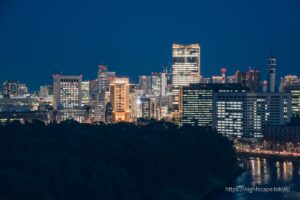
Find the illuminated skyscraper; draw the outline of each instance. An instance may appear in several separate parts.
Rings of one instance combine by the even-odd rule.
[[[247,92],[241,93],[222,93],[218,92],[213,94],[213,128],[217,130],[218,132],[227,136],[240,137],[261,137],[265,127],[269,125],[282,125],[289,122],[292,114],[291,105],[291,95],[287,93],[252,93],[254,92],[246,93]]]
[[[106,104],[105,97],[106,91],[108,90],[109,86],[109,78],[107,68],[107,66],[103,65],[99,65],[98,68],[98,85],[95,103],[95,121],[105,121],[105,108]]]
[[[276,82],[276,58],[272,56],[272,53],[267,60],[268,74],[268,86],[267,91],[270,92],[275,92]]]
[[[81,106],[82,96],[81,83],[82,85],[82,75],[78,76],[65,76],[57,74],[53,76],[53,82],[54,96],[54,100],[53,105],[55,110],[62,109],[70,109]]]
[[[180,117],[175,115],[179,112],[180,106],[180,90],[183,86],[187,86],[193,83],[200,83],[200,48],[199,44],[183,45],[173,44],[172,51],[172,86],[173,106],[175,117]]]
[[[53,105],[54,110],[61,111],[63,114],[59,120],[64,120],[72,118],[78,121],[83,121],[84,115],[83,117],[84,112],[81,108],[82,104],[82,75],[76,76],[65,76],[57,74],[53,76],[53,88],[54,92]]]
[[[299,76],[292,75],[288,75],[283,78],[281,83],[282,91],[284,92],[291,93],[292,97],[292,111],[294,116],[300,116],[300,78],[297,77]]]
[[[85,105],[90,105],[90,82],[88,81],[82,81],[82,103],[83,107]]]
[[[182,94],[182,111],[181,124],[187,124],[201,126],[212,126],[212,116],[214,108],[213,105],[213,93],[231,93],[246,92],[246,89],[240,86],[239,84],[211,83],[205,84],[201,83],[199,84],[192,84],[188,86],[183,87]]]
[[[141,75],[143,76],[139,76],[139,89],[142,90],[145,95],[147,94],[151,94],[151,77],[149,76]]]
[[[130,92],[129,94],[130,88],[129,79],[127,78],[115,78],[110,84],[110,101],[112,105],[113,119],[114,122],[118,122],[123,121],[129,122],[131,121],[131,117],[130,96]]]

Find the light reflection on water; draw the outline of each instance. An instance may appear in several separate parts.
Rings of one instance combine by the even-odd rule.
[[[292,181],[293,177],[294,169],[294,164],[290,161],[276,161],[276,162],[269,160],[269,162],[264,158],[251,158],[244,161],[245,163],[246,161],[245,169],[247,172],[251,172],[251,186],[264,185],[269,184],[271,180],[272,171],[269,170],[274,170],[276,174],[276,180],[284,182],[288,182]],[[298,176],[300,173],[300,168],[298,168]]]
[[[285,199],[300,199],[300,170],[299,163],[297,162],[260,158],[250,158],[242,158],[241,161],[242,167],[246,170],[236,180],[234,185],[230,187],[262,187],[266,188],[281,187],[289,187],[291,192],[284,192],[286,193],[279,192],[265,193],[261,192],[247,193],[249,192],[237,193],[231,193],[222,191],[211,199],[229,199],[242,200],[255,199],[259,200],[261,199],[265,200],[272,199],[270,200]]]

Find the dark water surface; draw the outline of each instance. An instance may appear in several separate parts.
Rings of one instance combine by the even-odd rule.
[[[209,199],[216,200],[230,199],[237,200],[248,200],[252,199],[259,200],[266,200],[289,199],[300,199],[300,168],[299,161],[278,160],[274,159],[258,158],[251,157],[249,158],[241,158],[241,165],[246,171],[243,173],[236,179],[234,184],[224,189],[213,194]]]

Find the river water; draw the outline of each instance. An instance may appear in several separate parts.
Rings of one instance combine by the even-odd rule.
[[[300,199],[300,167],[299,162],[294,161],[282,160],[259,158],[249,157],[251,158],[241,158],[241,166],[246,170],[235,181],[235,183],[214,194],[210,199],[217,200],[251,200],[249,199],[262,200],[293,199]]]

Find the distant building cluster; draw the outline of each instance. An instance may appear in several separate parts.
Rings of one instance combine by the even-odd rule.
[[[264,81],[259,71],[251,68],[247,71],[238,71],[233,75],[227,76],[225,67],[221,68],[221,74],[206,78],[201,75],[200,55],[201,49],[199,44],[193,44],[185,45],[173,44],[172,49],[172,68],[157,72],[153,72],[149,75],[140,75],[138,83],[131,83],[128,77],[120,77],[114,72],[110,71],[106,65],[99,65],[94,80],[84,80],[83,75],[77,75],[53,74],[53,83],[41,86],[38,93],[29,93],[26,84],[11,80],[3,82],[0,100],[0,122],[5,123],[12,120],[30,121],[36,119],[49,123],[54,121],[58,123],[68,119],[72,119],[84,123],[106,123],[129,122],[139,123],[140,121],[155,120],[164,120],[183,125],[187,124],[195,126],[211,127],[220,133],[230,137],[243,138],[241,137],[258,138],[262,137],[267,127],[283,125],[290,122],[291,117],[300,115],[300,78],[295,75],[288,75],[282,78],[280,83],[276,85],[276,59],[272,54],[266,60],[268,75]]]

